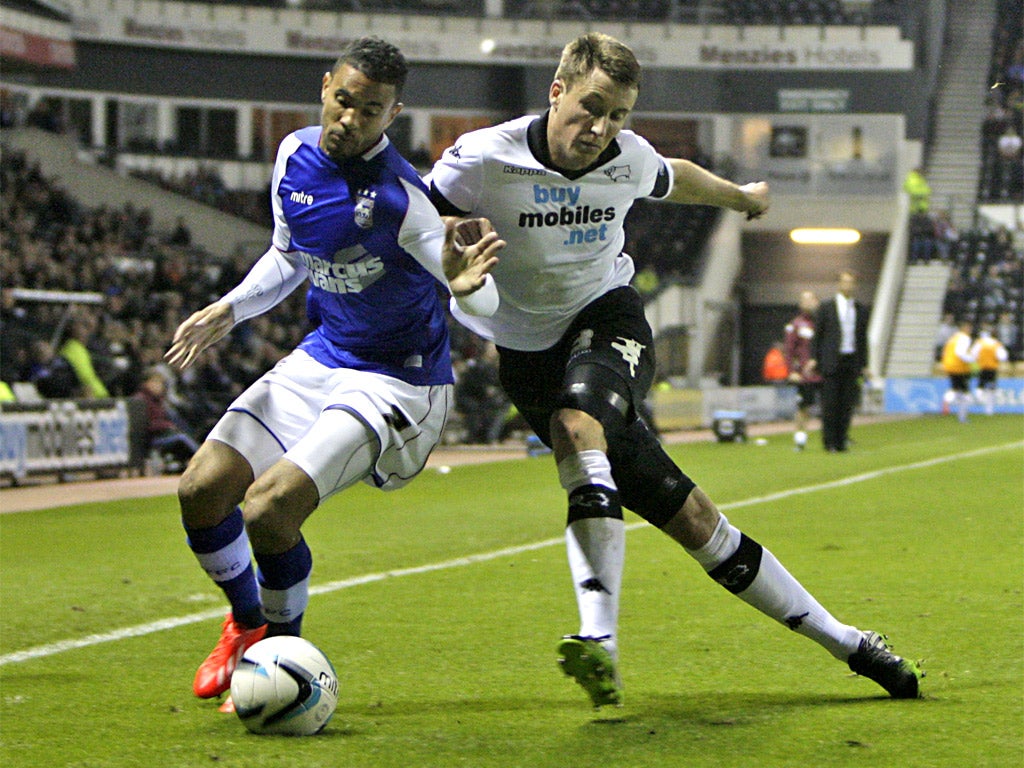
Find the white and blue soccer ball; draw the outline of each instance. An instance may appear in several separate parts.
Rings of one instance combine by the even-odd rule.
[[[232,676],[230,690],[236,713],[248,730],[257,734],[276,734],[296,736],[313,735],[323,729],[332,717],[337,704],[338,682],[336,673],[328,657],[308,640],[293,636],[273,636],[258,642],[245,651]]]

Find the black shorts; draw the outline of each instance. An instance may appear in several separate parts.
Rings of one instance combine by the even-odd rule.
[[[577,365],[594,363],[611,370],[623,381],[623,391],[629,393],[629,410],[626,416],[627,424],[636,418],[636,403],[642,403],[653,381],[655,370],[655,357],[652,331],[645,317],[642,299],[632,287],[620,287],[594,300],[581,311],[558,343],[545,351],[525,352],[499,347],[501,383],[512,402],[543,442],[550,445],[550,419],[563,395],[567,374]]]
[[[797,407],[800,409],[807,409],[814,405],[817,401],[821,385],[817,383],[802,383],[797,385]]]
[[[979,388],[995,388],[997,381],[998,373],[998,369],[980,369],[978,376]]]
[[[966,393],[969,392],[969,388],[970,374],[949,374],[950,386],[953,391]]]

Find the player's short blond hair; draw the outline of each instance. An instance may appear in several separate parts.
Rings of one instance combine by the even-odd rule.
[[[586,77],[596,68],[601,70],[617,83],[635,88],[639,87],[641,75],[641,67],[632,50],[627,45],[606,34],[594,32],[579,36],[564,47],[555,78],[563,81],[567,89],[571,88],[577,80]]]

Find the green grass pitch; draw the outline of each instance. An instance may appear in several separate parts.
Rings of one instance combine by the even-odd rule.
[[[1000,415],[960,425],[951,418],[929,417],[854,428],[855,450],[828,456],[817,445],[795,454],[788,435],[770,438],[767,445],[701,443],[669,449],[738,527],[766,546],[841,620],[888,634],[896,652],[925,660],[924,699],[896,702],[812,643],[769,620],[713,583],[680,548],[630,514],[621,623],[621,668],[626,688],[624,707],[592,711],[582,691],[556,668],[554,649],[560,636],[578,629],[563,543],[564,501],[549,457],[453,468],[447,475],[429,469],[409,488],[387,495],[362,486],[330,499],[304,529],[314,555],[313,591],[304,634],[327,653],[339,671],[339,709],[324,734],[311,738],[259,737],[190,692],[192,674],[216,640],[225,604],[185,546],[174,497],[115,501],[0,516],[0,764],[8,768],[204,768],[451,768],[560,768],[856,766],[1006,768],[1024,763],[1024,418]]]

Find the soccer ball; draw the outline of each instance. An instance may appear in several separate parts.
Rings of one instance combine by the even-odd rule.
[[[279,734],[297,736],[313,735],[323,729],[333,715],[337,703],[338,681],[334,668],[324,653],[306,639],[293,636],[273,636],[258,642],[246,650],[232,675],[230,689],[236,713],[248,730],[257,734]]]

